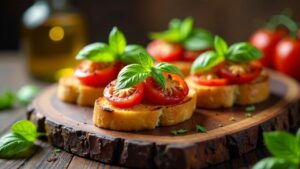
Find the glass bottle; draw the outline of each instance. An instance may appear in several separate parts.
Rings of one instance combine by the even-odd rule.
[[[72,67],[76,64],[75,57],[78,52],[86,43],[87,38],[86,33],[86,26],[83,18],[71,5],[68,0],[36,0],[34,4],[28,9],[27,9],[23,15],[23,24],[22,28],[23,40],[23,51],[26,57],[27,65],[29,71],[31,75],[41,80],[48,81],[55,81],[55,73],[62,68]]]

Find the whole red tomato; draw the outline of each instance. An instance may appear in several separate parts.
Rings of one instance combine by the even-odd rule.
[[[275,53],[275,67],[280,71],[297,79],[298,80],[300,80],[300,40],[291,38],[287,37],[289,38],[285,38],[279,42],[276,48]]]
[[[267,29],[259,29],[251,35],[250,40],[249,40],[251,44],[260,50],[264,53],[264,57],[260,60],[263,65],[267,67],[274,68],[273,60],[274,56],[274,51],[279,41],[286,36],[287,36],[288,32],[281,30],[283,29],[278,29],[275,31],[274,31]]]

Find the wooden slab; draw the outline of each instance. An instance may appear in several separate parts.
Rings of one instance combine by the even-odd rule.
[[[271,78],[271,95],[267,101],[256,105],[256,110],[251,117],[245,117],[245,107],[235,107],[230,109],[214,110],[209,110],[197,109],[193,117],[189,120],[183,123],[169,127],[160,127],[154,130],[149,130],[137,132],[123,132],[101,129],[94,126],[92,122],[92,108],[82,107],[75,105],[62,102],[56,98],[56,85],[50,87],[44,90],[34,101],[28,112],[29,118],[37,124],[40,131],[47,131],[49,142],[53,145],[64,149],[69,152],[87,158],[106,163],[137,168],[170,168],[174,169],[178,168],[182,169],[187,168],[203,168],[229,159],[240,155],[254,149],[262,144],[262,132],[272,130],[286,130],[299,126],[299,110],[298,106],[299,96],[299,86],[295,81],[285,76],[270,70]],[[170,131],[178,129],[186,129],[190,131],[182,136],[174,136],[170,135]],[[208,129],[207,133],[197,133],[195,126],[198,124]]]

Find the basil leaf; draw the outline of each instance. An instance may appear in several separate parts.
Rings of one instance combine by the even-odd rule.
[[[190,17],[189,17],[185,19],[181,22],[180,28],[181,40],[183,40],[187,38],[190,34],[193,28],[193,19]]]
[[[176,18],[174,19],[172,19],[169,23],[169,30],[179,30],[181,26],[181,20]]]
[[[24,86],[20,89],[19,90],[17,93],[17,98],[19,103],[24,106],[28,105],[39,92],[40,90],[40,88],[36,86],[32,85],[28,85]]]
[[[120,30],[119,31],[117,27],[114,27],[110,33],[109,36],[109,46],[118,54],[122,54],[124,52],[126,45],[126,40],[124,35]]]
[[[183,43],[185,49],[190,50],[202,50],[206,49],[211,48],[213,47],[214,39],[213,35],[207,31],[203,29],[194,29],[191,33]]]
[[[153,66],[154,62],[151,56],[147,53],[140,53],[138,54],[139,62],[144,68],[148,70]]]
[[[172,42],[180,42],[181,40],[181,34],[179,30],[167,30],[167,31],[155,33],[150,33],[150,36],[149,34],[150,39],[154,40],[155,39],[164,40]]]
[[[207,70],[217,65],[223,61],[224,61],[224,57],[219,55],[215,52],[213,51],[209,51],[200,55],[194,62],[191,69],[191,73],[200,72]]]
[[[257,164],[256,163],[252,169],[296,169],[298,168],[297,165],[293,164],[288,161],[284,159],[272,157],[267,157],[269,158],[266,158],[260,161]]]
[[[222,37],[216,36],[214,39],[214,47],[218,55],[225,55],[228,51],[228,46],[224,39],[220,38]]]
[[[127,47],[126,45],[125,51],[121,56],[120,58],[122,62],[129,64],[130,63],[139,63],[140,61],[138,57],[139,54],[142,53],[147,53],[147,51],[142,46],[138,45],[128,45]]]
[[[240,42],[242,43],[237,43],[233,45],[229,48],[228,54],[224,57],[227,57],[225,58],[231,61],[240,63],[247,62],[254,60],[256,60],[262,57],[263,56],[262,52],[250,44],[246,42]]]
[[[0,138],[0,158],[22,158],[31,156],[35,151],[36,150],[36,146],[31,142],[28,141],[18,134],[10,133]]]
[[[162,63],[157,63],[159,64],[155,65],[155,69],[156,68],[163,72],[172,73],[176,74],[182,77],[183,77],[183,75],[181,71],[175,66],[173,64],[161,62]]]
[[[300,159],[298,153],[297,146],[297,142],[296,137],[286,132],[279,131],[276,131],[272,132],[263,133],[264,141],[268,149],[271,153],[273,155],[280,158],[285,159],[292,162],[296,164],[298,164]]]
[[[103,43],[93,43],[91,44],[86,46],[80,51],[76,57],[77,60],[81,60],[85,59],[90,60],[97,62],[111,62],[115,61],[115,54],[107,44]]]
[[[13,124],[13,126],[11,128],[13,133],[17,134],[21,136],[25,139],[30,142],[34,142],[38,136],[37,129],[35,125],[30,121],[26,120],[21,120]]]
[[[299,128],[296,134],[296,143],[298,147],[298,154],[300,158],[300,128]]]
[[[150,75],[150,71],[147,71],[142,65],[138,64],[132,64],[124,67],[119,73],[117,78],[117,82],[115,88],[117,90],[123,89],[126,88],[131,87],[138,84],[142,82]]]
[[[166,84],[166,81],[164,76],[161,70],[157,69],[156,67],[152,67],[151,70],[151,75],[153,79],[157,82],[157,85],[158,83],[160,87],[165,88]]]
[[[7,108],[11,108],[13,105],[15,100],[15,96],[13,92],[10,90],[5,90],[0,96],[0,110],[7,109]]]

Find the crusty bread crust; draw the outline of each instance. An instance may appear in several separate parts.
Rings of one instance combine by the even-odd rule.
[[[236,85],[218,86],[208,86],[200,85],[194,82],[188,77],[187,79],[186,77],[186,81],[189,87],[195,90],[197,94],[197,107],[206,108],[215,108],[228,107],[232,107],[235,101],[237,91],[237,87]]]
[[[270,93],[270,88],[268,75],[267,75],[266,71],[263,71],[256,81],[248,84],[237,85],[217,86],[205,86],[197,84],[188,77],[185,79],[189,87],[195,90],[197,94],[197,107],[204,108],[209,108],[213,109],[225,107],[225,108],[232,107],[234,104],[245,105],[253,104],[261,102],[267,99]]]
[[[94,106],[95,100],[98,98],[103,96],[103,93],[104,87],[92,87],[80,84],[79,80],[75,77],[71,76],[67,77],[62,77],[59,81],[58,86],[57,95],[59,99],[66,102],[75,103],[82,106]]]
[[[238,88],[238,92],[236,96],[236,104],[242,105],[246,105],[258,103],[263,101],[267,99],[270,93],[270,85],[269,78],[266,78],[259,81],[254,82],[254,83],[239,85]]]
[[[153,129],[158,126],[167,126],[177,124],[191,118],[196,108],[196,92],[192,89],[191,89],[188,96],[181,103],[174,105],[169,105],[165,106],[159,105],[153,105],[149,103],[143,103],[130,108],[125,109],[114,107],[107,99],[103,97],[96,100],[94,108],[93,119],[94,124],[98,127],[105,128],[113,130],[128,131],[134,131],[148,129]]]

